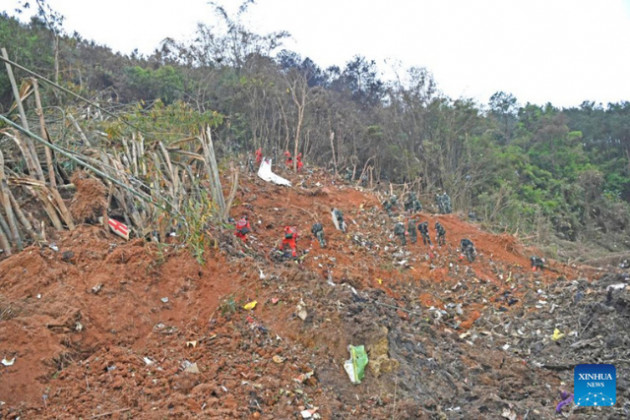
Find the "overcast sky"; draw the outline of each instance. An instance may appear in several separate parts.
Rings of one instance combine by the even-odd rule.
[[[502,91],[514,94],[522,105],[528,102],[542,105],[548,102],[560,107],[578,106],[584,99],[606,104],[630,99],[630,0],[278,0],[259,0],[249,8],[244,20],[252,30],[262,33],[287,29],[293,37],[284,46],[312,59],[323,69],[333,64],[342,67],[357,54],[376,61],[386,77],[392,74],[392,65],[407,68],[413,66],[425,67],[432,73],[440,89],[451,98],[467,97],[485,104],[494,92]],[[129,53],[136,48],[143,54],[149,54],[167,37],[183,40],[190,39],[198,22],[213,24],[219,20],[206,0],[48,0],[49,4],[66,18],[64,28],[69,34],[76,30],[85,38],[109,46],[114,50]],[[2,0],[2,9],[12,15],[17,0]],[[235,11],[241,0],[222,0],[228,10]]]

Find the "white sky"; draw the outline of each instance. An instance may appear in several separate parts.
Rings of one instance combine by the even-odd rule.
[[[528,102],[544,105],[547,101],[558,107],[578,106],[584,100],[606,103],[630,100],[630,0],[298,0],[257,0],[245,15],[245,21],[251,29],[261,33],[287,29],[293,36],[284,46],[310,58],[322,68],[332,65],[343,67],[356,54],[375,60],[384,74],[392,74],[392,65],[425,67],[432,72],[439,88],[451,98],[470,97],[485,105],[493,92],[502,91],[514,94],[522,105]],[[76,30],[85,38],[109,46],[114,50],[129,53],[136,47],[142,54],[150,54],[166,36],[182,41],[191,38],[198,22],[210,24],[219,21],[205,0],[47,0],[53,8],[65,16],[64,28],[69,34]],[[0,8],[11,15],[17,0],[3,0]],[[235,11],[241,0],[222,0],[228,10]]]

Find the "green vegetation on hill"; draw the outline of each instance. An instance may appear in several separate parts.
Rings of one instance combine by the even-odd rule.
[[[535,235],[538,240],[559,239],[569,241],[594,242],[611,251],[630,248],[627,236],[630,225],[630,101],[603,105],[585,101],[579,108],[559,109],[551,105],[520,104],[510,93],[498,92],[485,105],[466,99],[452,99],[441,94],[429,70],[411,67],[400,81],[380,80],[374,62],[359,55],[342,67],[319,68],[312,60],[280,48],[286,33],[254,34],[241,24],[240,18],[222,14],[226,28],[199,26],[197,39],[188,44],[168,40],[150,56],[121,56],[78,35],[62,34],[62,20],[49,10],[25,25],[6,14],[0,15],[0,46],[5,46],[12,60],[101,105],[121,118],[95,122],[86,117],[81,123],[85,131],[104,133],[98,140],[115,146],[139,128],[148,140],[175,141],[196,132],[204,122],[214,127],[219,156],[243,156],[260,147],[277,162],[285,150],[303,154],[306,163],[319,165],[357,182],[363,176],[373,183],[415,183],[426,208],[432,205],[434,192],[443,188],[451,195],[455,211],[472,212],[491,227]],[[41,83],[43,96],[51,115],[88,107],[70,96]],[[6,72],[0,72],[0,112],[15,118],[11,89]],[[67,135],[67,126],[49,123],[53,136]],[[32,98],[26,99],[27,112],[35,120]],[[15,68],[18,80],[31,76]]]

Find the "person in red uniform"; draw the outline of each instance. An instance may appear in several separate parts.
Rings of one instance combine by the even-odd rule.
[[[288,169],[292,168],[293,162],[293,160],[290,152],[286,150],[284,154],[286,158],[285,160],[285,164]]]
[[[242,240],[243,242],[247,242],[247,236],[246,236],[250,231],[251,233],[251,228],[250,224],[246,215],[243,215],[241,219],[239,219],[236,223],[236,227],[235,236],[236,236]]]
[[[296,241],[298,236],[297,229],[292,226],[285,226],[284,231],[284,237],[282,241],[282,247],[283,253],[288,245],[291,250],[292,257],[297,257],[297,252]]]
[[[297,170],[299,173],[302,169],[303,167],[302,157],[302,153],[299,153],[296,158],[297,162]]]
[[[261,164],[262,160],[262,150],[263,149],[259,148],[255,151],[256,160],[256,164],[259,165]]]

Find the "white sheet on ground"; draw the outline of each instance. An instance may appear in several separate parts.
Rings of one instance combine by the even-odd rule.
[[[291,186],[291,182],[288,180],[279,176],[271,171],[271,158],[264,158],[259,168],[257,175],[262,179],[268,182],[272,182],[279,185]]]

